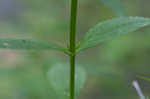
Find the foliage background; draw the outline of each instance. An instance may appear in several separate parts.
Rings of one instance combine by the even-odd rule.
[[[149,96],[150,87],[150,83],[139,79],[135,76],[141,75],[146,77],[150,76],[149,68],[150,62],[150,35],[149,33],[150,27],[145,27],[135,32],[125,36],[103,43],[99,46],[92,48],[78,54],[77,59],[77,64],[79,64],[86,69],[88,74],[88,78],[84,88],[82,90],[79,99],[138,99],[138,96],[135,90],[132,86],[132,81],[136,79],[138,80],[145,95]],[[28,38],[41,40],[46,41],[52,41],[66,47],[69,42],[69,16],[70,0],[0,0],[0,38]],[[53,51],[24,51],[6,50],[0,49],[0,98],[3,99],[51,99],[49,98],[57,99],[57,95],[53,90],[47,78],[47,73],[49,69],[57,64],[66,63],[69,61],[68,57],[62,53]],[[98,0],[79,0],[79,7],[77,29],[77,37],[79,41],[83,36],[86,31],[100,21],[117,17],[112,11],[111,9],[107,8]],[[149,8],[150,0],[122,0],[126,14],[126,15],[131,16],[139,16],[150,17]]]

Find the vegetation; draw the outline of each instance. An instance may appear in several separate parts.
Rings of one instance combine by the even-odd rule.
[[[27,0],[26,2],[31,2],[31,11],[25,13],[22,20],[26,21],[24,25],[28,29],[26,30],[23,26],[19,26],[19,28],[24,28],[19,31],[25,30],[29,33],[34,32],[32,35],[34,35],[36,39],[22,38],[13,37],[11,38],[0,38],[0,48],[7,52],[6,48],[7,49],[16,50],[25,50],[24,57],[27,61],[19,63],[14,63],[18,65],[24,64],[20,67],[18,66],[14,69],[10,69],[12,68],[2,70],[1,73],[2,77],[9,75],[12,79],[15,78],[15,84],[19,83],[16,88],[18,91],[14,98],[15,99],[19,97],[26,99],[46,99],[50,98],[63,99],[78,99],[83,89],[84,89],[89,78],[89,74],[96,74],[96,79],[98,78],[97,75],[101,75],[102,79],[99,81],[105,81],[104,84],[107,90],[107,85],[113,85],[108,87],[112,89],[117,90],[119,96],[124,95],[124,99],[132,97],[130,95],[126,96],[125,93],[129,92],[125,90],[120,93],[119,91],[121,86],[125,84],[128,85],[125,79],[121,78],[126,75],[126,69],[115,67],[116,63],[119,67],[120,61],[124,65],[128,65],[128,70],[133,70],[137,67],[130,67],[130,66],[139,64],[138,62],[140,61],[142,65],[147,65],[149,62],[144,60],[138,59],[144,54],[145,59],[150,56],[146,56],[146,52],[149,48],[149,34],[145,32],[144,37],[142,33],[143,32],[139,33],[140,29],[150,25],[150,18],[146,17],[136,16],[127,16],[122,1],[118,0],[101,0],[104,5],[104,9],[106,7],[111,8],[116,15],[116,17],[98,22],[98,23],[87,31],[80,40],[76,38],[79,31],[79,34],[85,30],[78,31],[79,25],[81,25],[77,23],[78,13],[79,9],[78,8],[80,2],[77,0],[71,0],[70,11],[71,11],[70,20],[69,22],[61,20],[60,19],[58,24],[56,19],[52,19],[56,16],[59,17],[59,15],[51,16],[47,12],[50,8],[46,6],[49,1],[47,0],[44,2],[41,0],[37,1],[31,1]],[[95,53],[93,56],[88,55],[83,57],[90,57],[90,58],[81,59],[77,57],[83,54],[86,49],[94,47],[101,44],[103,46],[101,49],[101,54],[98,59],[100,60],[95,61],[98,55],[93,51],[86,54]],[[63,52],[69,58],[70,62],[59,61],[59,57],[66,57],[64,56],[56,56],[57,52],[54,53],[48,52],[52,50]],[[109,97],[105,97],[105,94],[110,94],[110,99],[111,98],[118,99],[121,97],[115,98],[113,97],[114,93],[111,91],[113,93],[101,93],[102,97],[109,98]],[[64,44],[60,43],[63,36],[67,42]],[[13,93],[11,97],[7,96],[0,95],[3,98],[12,99]],[[67,41],[65,32],[69,33],[69,41]],[[54,29],[52,31],[56,32],[56,34],[49,34],[50,29]],[[42,2],[45,7],[40,8],[38,7],[41,3]],[[137,32],[137,34],[127,35],[126,34],[134,32]],[[65,5],[66,1],[60,1],[60,3]],[[17,32],[15,27],[11,31]],[[81,63],[75,62],[82,59]],[[57,0],[52,3],[57,4],[58,2]],[[117,77],[117,79],[113,80],[113,76]],[[58,43],[49,42],[53,40]],[[119,81],[121,82],[115,81],[118,79],[123,79]],[[106,75],[110,77],[108,81]],[[26,13],[28,13],[29,16],[25,16]],[[93,63],[89,64],[88,60]],[[56,36],[56,40],[52,38]],[[129,63],[124,62],[125,59]],[[132,63],[133,59],[136,63]],[[91,81],[95,79],[91,77]],[[68,46],[63,48],[63,45]],[[142,69],[138,68],[139,72]],[[145,72],[148,69],[144,68]],[[63,33],[59,35],[60,31]],[[70,21],[70,27],[68,24]],[[110,39],[112,41],[108,43]],[[22,58],[22,55],[18,56]],[[143,31],[146,31],[146,27],[145,29]],[[121,38],[116,38],[121,36]],[[112,81],[109,83],[110,79]],[[100,91],[105,92],[105,90]],[[42,10],[38,11],[37,9]],[[124,70],[124,72],[121,71]]]

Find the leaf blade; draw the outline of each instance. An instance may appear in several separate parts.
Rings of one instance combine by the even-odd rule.
[[[22,50],[52,50],[50,49],[66,52],[64,53],[69,53],[67,49],[61,47],[53,43],[36,40],[24,39],[0,39],[0,48],[7,49]]]
[[[142,76],[138,76],[138,78],[145,80],[150,82],[150,78],[149,78]]]
[[[113,39],[113,38],[118,37],[121,35],[126,34],[130,32],[133,32],[139,29],[140,28],[141,28],[150,24],[150,20],[149,18],[139,17],[119,17],[121,18],[116,18],[109,20],[99,23],[88,31],[83,38],[79,43],[80,47],[77,49],[77,53],[78,52],[85,49],[95,46],[102,42]]]
[[[63,63],[58,63],[53,66],[52,67],[48,72],[47,76],[49,81],[52,86],[52,87],[55,91],[57,95],[61,97],[63,99],[69,99],[69,95],[70,91],[69,93],[70,87],[69,89],[70,77],[70,69],[69,64]],[[84,68],[78,65],[76,66],[75,79],[75,96],[76,98],[74,99],[78,99],[77,98],[81,90],[84,86],[87,76],[87,74]]]

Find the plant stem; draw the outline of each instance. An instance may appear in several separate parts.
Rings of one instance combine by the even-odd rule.
[[[70,26],[70,53],[71,51],[72,55],[70,55],[70,99],[74,99],[75,97],[75,59],[76,53],[75,55],[76,43],[76,26],[77,14],[77,10],[78,0],[72,0],[71,3],[71,11]]]

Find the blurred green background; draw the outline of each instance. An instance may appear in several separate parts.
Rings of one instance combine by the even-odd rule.
[[[150,97],[149,93],[150,91],[150,83],[137,78],[138,75],[149,77],[150,75],[150,27],[145,27],[135,32],[125,36],[102,43],[101,45],[87,50],[77,55],[77,63],[85,69],[88,75],[86,83],[79,96],[79,99],[139,99],[139,98],[135,90],[132,86],[132,81],[137,79],[145,95]],[[27,38],[40,40],[45,41],[51,41],[63,46],[67,47],[69,40],[69,17],[70,0],[0,0],[0,38]],[[53,89],[47,77],[47,73],[49,69],[59,63],[68,63],[69,59],[68,57],[62,53],[54,51],[24,51],[6,50],[0,49],[0,99],[59,99],[56,94],[57,94]],[[113,11],[105,6],[100,0],[79,0],[78,20],[77,27],[77,39],[79,40],[83,37],[85,32],[90,28],[99,22],[104,20],[113,18],[117,17]],[[150,17],[149,7],[150,1],[148,0],[122,0],[123,5],[125,12],[127,16],[139,16]]]

